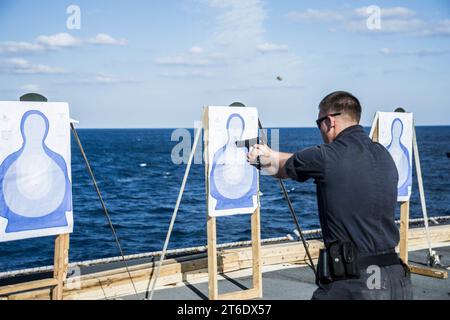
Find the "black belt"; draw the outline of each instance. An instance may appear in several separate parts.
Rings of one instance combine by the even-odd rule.
[[[369,256],[364,256],[359,258],[358,261],[360,269],[365,269],[370,266],[374,266],[383,267],[395,265],[401,265],[403,264],[399,257],[397,253],[390,253],[386,254]]]
[[[380,268],[395,265],[404,265],[395,251],[394,249],[380,254],[367,256],[358,254],[355,246],[350,242],[336,242],[329,245],[328,249],[320,249],[317,271],[317,276],[316,280],[318,284],[320,283],[325,284],[335,281],[356,278],[360,278],[361,274],[366,273],[368,267],[372,266],[376,266]]]

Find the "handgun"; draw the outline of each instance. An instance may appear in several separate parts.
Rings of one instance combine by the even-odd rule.
[[[254,138],[240,141],[236,141],[236,146],[239,148],[245,148],[249,151],[251,147],[253,147],[261,142],[259,137]],[[251,165],[255,167],[256,167],[257,170],[261,170],[261,166],[260,157],[258,156],[257,158],[257,162],[254,164],[249,164]]]
[[[238,148],[246,148],[249,150],[251,150],[249,149],[257,144],[260,144],[260,138],[258,137],[255,138],[249,139],[248,140],[236,141],[236,144]]]

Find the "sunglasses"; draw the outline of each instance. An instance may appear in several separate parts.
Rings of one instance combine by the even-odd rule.
[[[317,127],[320,129],[322,122],[326,120],[329,117],[335,117],[340,115],[343,113],[333,113],[335,114],[330,114],[320,118],[316,120]]]

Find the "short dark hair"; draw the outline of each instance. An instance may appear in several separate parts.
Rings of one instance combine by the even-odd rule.
[[[350,116],[351,118],[359,123],[361,119],[362,108],[360,103],[358,99],[350,93],[343,91],[338,91],[330,94],[323,99],[319,106],[320,110],[327,114],[338,113],[344,113]]]

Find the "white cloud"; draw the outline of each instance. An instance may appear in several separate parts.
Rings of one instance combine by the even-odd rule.
[[[393,7],[389,8],[380,8],[381,10],[381,17],[382,19],[387,18],[399,18],[401,19],[410,18],[416,15],[416,13],[412,10],[408,8],[404,7]],[[366,18],[372,15],[373,12],[369,9],[371,7],[362,7],[354,10],[355,15],[358,17]]]
[[[280,44],[268,43],[267,42],[257,46],[258,51],[262,52],[263,53],[273,52],[288,51],[289,49],[288,45],[284,44]]]
[[[58,34],[48,36],[44,35],[37,37],[36,41],[39,45],[40,44],[49,48],[63,48],[80,46],[82,43],[81,39],[76,38],[71,35],[67,33],[60,33]]]
[[[288,14],[288,18],[294,21],[317,23],[334,23],[335,25],[327,29],[331,32],[335,32],[338,30],[342,30],[350,32],[383,34],[390,34],[401,33],[416,36],[450,36],[450,19],[444,20],[438,22],[430,21],[426,21],[418,17],[416,12],[410,8],[398,6],[392,7],[380,8],[381,22],[380,29],[370,28],[367,27],[367,18],[372,17],[374,12],[371,7],[362,7],[354,9],[334,10],[307,9],[306,11],[293,11]]]
[[[188,51],[192,54],[202,54],[206,51],[202,48],[197,46],[194,46]]]
[[[319,10],[310,8],[305,11],[293,11],[288,14],[288,18],[294,21],[305,22],[330,22],[341,21],[345,18],[343,14],[339,12],[335,11],[327,10]]]
[[[210,72],[193,70],[194,71],[188,71],[168,72],[162,72],[159,74],[161,77],[170,78],[210,78],[214,77],[214,74]]]
[[[266,18],[266,13],[260,0],[249,0],[245,1],[239,0],[208,0],[207,3],[212,7],[220,10],[220,14],[217,19],[216,29],[213,40],[218,45],[222,47],[230,53],[241,56],[246,53],[251,52],[257,47],[257,45],[264,42],[264,28],[263,24]]]
[[[53,82],[57,85],[83,85],[81,86],[90,85],[99,85],[104,86],[124,84],[136,84],[141,81],[134,79],[124,79],[119,77],[115,75],[107,74],[98,74],[94,75],[86,75],[82,77],[75,79],[66,79]]]
[[[426,23],[420,19],[415,18],[413,19],[382,19],[380,29],[371,29],[367,28],[367,24],[366,20],[357,20],[348,22],[345,28],[346,30],[350,31],[368,33],[383,33],[387,34],[396,33],[416,33],[426,27]]]
[[[418,57],[437,56],[450,54],[450,50],[444,50],[426,49],[418,50],[400,51],[396,51],[389,48],[381,48],[380,53],[384,55],[397,56],[414,56]]]
[[[292,84],[288,85],[282,84],[271,84],[269,85],[257,85],[245,86],[247,85],[239,86],[235,86],[227,88],[225,89],[228,91],[232,91],[243,92],[247,91],[264,90],[276,90],[291,89],[296,90],[305,88],[304,87],[304,85],[298,84]]]
[[[114,75],[104,74],[101,74],[97,75],[93,78],[86,79],[81,81],[80,83],[89,84],[107,85],[124,84],[135,84],[140,82],[139,80],[133,79],[124,79]]]
[[[391,8],[382,8],[381,11],[381,17],[384,18],[410,18],[416,15],[415,11],[405,7],[393,7]]]
[[[214,66],[226,63],[229,57],[223,53],[206,53],[206,50],[197,46],[195,46],[190,48],[189,52],[181,55],[176,56],[160,57],[155,59],[155,63],[159,65],[168,66],[193,67],[199,67]]]
[[[33,64],[26,60],[21,58],[12,58],[10,59],[0,60],[0,70],[7,73],[22,74],[60,74],[65,73],[65,70],[61,68],[56,68],[41,64]]]
[[[353,11],[343,10],[330,10],[314,9],[310,8],[304,11],[292,11],[287,15],[291,20],[305,22],[332,22],[341,21],[358,18],[366,18],[372,15],[374,11],[370,10],[372,6],[355,8]],[[410,18],[416,15],[415,11],[405,7],[392,7],[390,8],[380,8],[382,18],[397,18],[401,19]]]
[[[87,43],[98,45],[111,45],[122,46],[127,44],[129,42],[125,39],[116,39],[109,35],[108,34],[100,33],[101,34],[97,34],[94,38],[90,38]]]
[[[39,44],[32,43],[26,42],[21,42],[7,41],[9,42],[4,42],[0,43],[0,53],[10,53],[14,54],[21,53],[31,53],[45,51],[45,47]]]
[[[210,78],[214,77],[214,73],[204,70],[210,67],[216,67],[228,63],[229,59],[226,53],[212,52],[207,52],[204,48],[197,46],[192,46],[187,53],[176,56],[160,57],[155,59],[155,63],[161,66],[174,68],[169,71],[165,70],[159,73],[159,76],[166,78]]]
[[[203,66],[212,65],[213,62],[209,59],[202,58],[198,57],[184,57],[180,56],[178,57],[169,57],[157,58],[155,62],[160,65],[184,66]]]
[[[99,75],[97,76],[96,76],[93,82],[101,84],[114,84],[122,82],[117,78],[113,76],[109,75]]]
[[[288,44],[282,44],[267,38],[264,24],[268,15],[262,0],[198,0],[209,7],[208,14],[212,14],[215,23],[211,29],[212,36],[204,41],[207,47],[192,47],[188,52],[180,53],[170,56],[156,59],[155,63],[165,67],[159,74],[161,77],[172,78],[214,78],[220,74],[220,81],[226,81],[226,87],[231,83],[237,87],[246,86],[250,84],[262,82],[262,86],[267,82],[277,81],[273,71],[292,79],[283,85],[290,85],[299,78],[300,59],[295,55],[289,52]],[[283,52],[283,57],[260,53]],[[168,66],[172,67],[169,71]]]
[[[448,19],[441,21],[439,24],[439,28],[441,28],[441,30],[447,33],[450,32],[450,19]]]
[[[424,34],[427,35],[433,35],[450,36],[450,19],[446,19],[437,23],[438,24],[434,27],[432,31],[425,31]]]
[[[78,47],[86,44],[120,46],[125,45],[129,42],[125,39],[116,39],[109,35],[101,33],[96,36],[85,41],[85,40],[77,38],[67,33],[59,33],[52,35],[41,35],[37,37],[34,43],[30,42],[23,42],[14,41],[0,42],[0,54],[14,54],[35,53],[64,48],[69,48]]]

